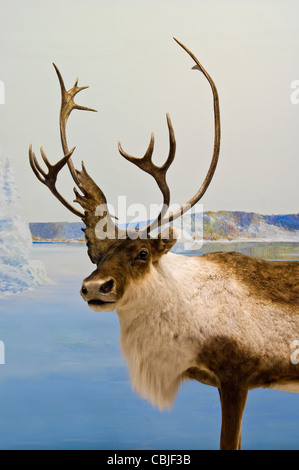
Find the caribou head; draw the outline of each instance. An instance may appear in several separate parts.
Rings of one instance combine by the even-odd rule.
[[[169,224],[182,215],[202,198],[211,181],[218,161],[220,142],[220,125],[218,93],[214,82],[190,50],[176,39],[175,40],[191,57],[195,63],[194,69],[200,70],[207,79],[213,91],[215,132],[213,157],[207,174],[201,186],[197,192],[189,201],[173,212],[168,212],[170,201],[170,191],[166,179],[167,172],[175,157],[176,145],[174,132],[170,117],[167,112],[167,122],[169,133],[169,153],[165,163],[161,166],[155,165],[152,160],[154,148],[154,134],[152,133],[149,145],[143,157],[137,158],[125,153],[119,142],[118,147],[120,153],[124,158],[152,176],[160,189],[163,197],[162,209],[156,218],[141,229],[125,230],[118,227],[109,212],[106,198],[104,194],[87,172],[82,162],[82,170],[75,169],[71,158],[75,148],[69,150],[66,137],[66,125],[69,116],[73,109],[95,111],[94,109],[81,106],[74,102],[74,96],[88,86],[78,87],[78,79],[70,90],[66,90],[62,76],[55,64],[54,65],[59,81],[61,90],[60,133],[64,157],[54,165],[50,164],[42,147],[41,155],[47,168],[47,172],[41,167],[30,145],[29,152],[30,163],[33,171],[38,179],[49,188],[52,193],[62,204],[74,214],[82,219],[85,225],[84,231],[90,259],[97,267],[95,271],[82,282],[81,296],[94,311],[112,311],[123,301],[128,284],[143,279],[159,264],[160,260],[172,247],[176,241],[175,231]],[[77,188],[73,189],[77,198],[73,201],[80,205],[83,211],[79,210],[64,199],[56,187],[56,180],[59,172],[67,164]],[[151,236],[154,229],[160,233],[155,237]],[[160,230],[167,225],[167,230]]]

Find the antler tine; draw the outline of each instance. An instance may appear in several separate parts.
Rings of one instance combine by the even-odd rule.
[[[144,171],[153,176],[163,195],[163,205],[161,210],[156,219],[143,228],[141,232],[148,233],[155,228],[161,225],[161,223],[168,209],[170,201],[170,192],[169,187],[166,181],[166,174],[175,157],[176,145],[174,132],[169,114],[167,112],[167,122],[169,133],[170,148],[167,160],[162,166],[158,166],[153,163],[152,158],[154,147],[154,133],[152,133],[149,145],[147,150],[143,157],[139,158],[134,157],[126,153],[122,148],[120,142],[118,142],[118,148],[121,155],[129,161],[137,166]]]
[[[139,158],[140,157],[134,157],[124,151],[122,148],[120,141],[118,141],[118,147],[119,151],[124,158],[133,163],[147,172],[150,173],[152,165],[152,156],[154,148],[154,134],[152,131],[150,142],[148,147],[143,157]]]
[[[43,176],[44,178],[46,175],[46,174],[39,165],[34,152],[32,150],[32,144],[30,144],[29,149],[29,159],[30,165],[34,173],[40,182],[45,183],[45,179],[41,177]]]
[[[170,148],[168,157],[162,168],[168,170],[168,169],[172,163],[175,157],[176,148],[176,144],[174,132],[172,124],[169,113],[166,113],[168,129],[169,129],[169,146]]]
[[[46,174],[44,171],[40,166],[38,162],[35,154],[32,150],[32,144],[30,144],[29,151],[29,159],[31,167],[37,177],[40,181],[44,183],[44,179],[40,176],[42,175],[45,179],[46,176]]]
[[[61,140],[63,151],[65,155],[69,152],[66,136],[66,126],[68,118],[73,109],[83,110],[88,111],[97,112],[97,110],[83,106],[79,105],[74,102],[74,97],[81,91],[88,88],[88,86],[84,86],[78,87],[78,77],[76,80],[75,84],[70,90],[66,90],[62,76],[57,66],[53,63],[56,72],[59,80],[61,91],[61,98],[60,121],[60,132]],[[75,183],[80,187],[75,168],[70,157],[67,163],[72,176]]]
[[[30,165],[34,173],[40,182],[47,186],[55,197],[68,209],[77,216],[84,217],[83,213],[79,211],[68,202],[64,198],[57,190],[56,185],[57,176],[59,172],[68,162],[75,149],[75,147],[69,152],[59,161],[55,165],[51,165],[47,158],[42,146],[40,150],[42,157],[48,169],[48,173],[45,172],[41,167],[38,162],[34,152],[32,150],[32,146],[30,143],[29,152],[29,159]]]

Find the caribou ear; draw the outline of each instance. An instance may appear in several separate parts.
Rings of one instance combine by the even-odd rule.
[[[166,254],[175,244],[177,240],[177,235],[178,237],[177,231],[172,227],[168,227],[163,230],[163,231],[159,233],[158,237],[150,240],[153,259],[154,261],[159,259],[162,255]]]

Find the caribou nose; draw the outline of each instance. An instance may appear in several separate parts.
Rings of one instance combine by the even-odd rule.
[[[106,296],[110,301],[110,297],[115,295],[116,288],[116,284],[113,278],[110,277],[105,279],[101,280],[88,279],[84,280],[81,289],[81,294],[85,301],[86,300],[101,298],[101,296]]]
[[[86,295],[88,293],[88,289],[87,289],[86,285],[83,284],[81,290],[82,294]]]

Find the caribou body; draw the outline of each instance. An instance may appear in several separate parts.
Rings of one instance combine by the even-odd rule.
[[[154,177],[163,195],[163,206],[157,218],[142,229],[130,233],[115,225],[108,211],[106,197],[89,175],[83,164],[81,171],[76,170],[70,158],[74,150],[69,151],[66,139],[66,122],[73,109],[92,110],[74,103],[74,96],[85,87],[74,86],[67,92],[59,70],[55,67],[60,83],[62,98],[60,117],[61,138],[64,157],[52,166],[41,148],[41,153],[47,168],[47,172],[40,166],[30,145],[30,164],[35,174],[68,209],[84,221],[86,242],[90,259],[96,266],[95,271],[82,282],[81,296],[95,312],[116,310],[120,324],[120,339],[122,351],[128,362],[132,385],[137,392],[161,409],[171,407],[181,383],[190,378],[218,388],[222,410],[221,449],[240,449],[242,418],[249,390],[260,387],[299,392],[299,365],[292,361],[292,344],[299,339],[299,263],[258,260],[239,253],[214,253],[189,257],[175,254],[170,251],[176,241],[176,233],[171,225],[166,231],[160,229],[180,216],[203,196],[213,176],[218,160],[220,144],[220,120],[218,94],[214,82],[192,53],[182,44],[176,40],[196,63],[195,68],[201,71],[209,82],[213,93],[215,124],[214,150],[211,165],[204,181],[198,192],[175,212],[167,213],[171,194],[166,181],[166,173],[175,156],[175,138],[170,118],[167,114],[170,144],[169,155],[164,165],[157,167],[152,161],[154,135],[143,158],[135,158],[124,152],[119,143],[120,154]],[[56,188],[56,177],[66,163],[78,188],[75,201],[83,207],[83,213],[66,201]],[[105,238],[96,231],[99,224],[105,227]],[[160,230],[158,237],[150,236],[154,228]]]

